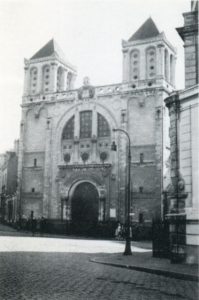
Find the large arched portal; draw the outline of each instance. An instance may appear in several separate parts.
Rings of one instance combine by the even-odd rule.
[[[97,224],[98,220],[99,202],[99,197],[98,192],[95,186],[89,182],[82,182],[76,187],[73,193],[71,201],[71,212],[72,222],[75,227],[79,230],[83,225],[84,229],[85,229],[96,224]]]

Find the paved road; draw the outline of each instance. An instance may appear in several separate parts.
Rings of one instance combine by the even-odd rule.
[[[172,279],[161,276],[134,271],[97,264],[90,262],[89,258],[101,255],[105,255],[105,253],[117,252],[120,247],[123,251],[123,244],[117,242],[67,239],[52,239],[33,237],[10,237],[0,236],[0,299],[3,300],[87,300],[110,300],[115,299],[125,300],[129,299],[136,300],[177,300],[181,299],[188,300],[197,300],[197,284],[194,282]]]

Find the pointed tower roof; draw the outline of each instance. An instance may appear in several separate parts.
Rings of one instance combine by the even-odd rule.
[[[158,36],[160,33],[156,25],[152,19],[151,17],[147,19],[142,25],[131,37],[128,41],[132,41],[145,39],[153,37]]]
[[[31,57],[31,61],[33,59],[37,59],[47,57],[53,55],[55,53],[61,58],[64,60],[65,60],[65,57],[62,51],[58,45],[54,40],[55,39],[52,39],[46,44],[38,51]]]

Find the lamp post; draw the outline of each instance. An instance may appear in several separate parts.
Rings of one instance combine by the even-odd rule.
[[[128,172],[127,191],[127,210],[126,223],[127,227],[126,234],[126,241],[124,255],[132,255],[131,247],[130,230],[130,208],[131,190],[131,144],[129,135],[125,130],[121,129],[117,128],[119,129],[113,129],[114,132],[118,132],[116,131],[122,132],[125,134],[128,140]],[[117,149],[117,147],[114,141],[113,142],[111,148],[114,151],[118,150]]]

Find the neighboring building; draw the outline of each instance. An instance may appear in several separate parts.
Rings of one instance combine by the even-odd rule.
[[[125,221],[126,164],[127,160],[127,143],[125,135],[113,133],[112,128],[121,128],[128,131],[131,139],[132,165],[132,198],[131,209],[134,214],[133,220],[151,221],[152,217],[161,214],[161,198],[163,187],[163,161],[166,156],[166,124],[168,117],[165,107],[164,100],[174,89],[175,66],[176,52],[163,33],[159,32],[153,21],[150,17],[128,41],[122,41],[123,61],[123,83],[95,87],[90,84],[88,78],[84,78],[84,85],[78,89],[72,89],[77,72],[75,68],[65,60],[64,56],[54,41],[50,41],[30,59],[25,61],[25,77],[19,152],[18,177],[18,216],[24,215],[28,218],[33,211],[36,218],[43,216],[53,222],[65,219],[81,226],[81,222],[91,222],[96,223],[111,220]],[[117,144],[118,152],[111,152],[111,145],[114,139]]]
[[[18,155],[18,141],[15,141],[15,144],[14,151],[8,151],[0,157],[0,198],[0,217],[1,221],[5,221],[12,222],[16,220],[16,206],[17,194],[16,196],[17,188],[17,177]]]
[[[171,164],[171,181],[167,189],[167,194],[169,205],[168,216],[170,223],[171,249],[177,260],[186,258],[187,263],[198,262],[199,234],[199,189],[198,185],[199,181],[199,99],[198,94],[199,90],[198,79],[198,1],[192,1],[191,5],[192,11],[184,14],[184,27],[176,29],[185,43],[185,85],[186,89],[174,93],[164,101],[169,109],[170,119]]]

